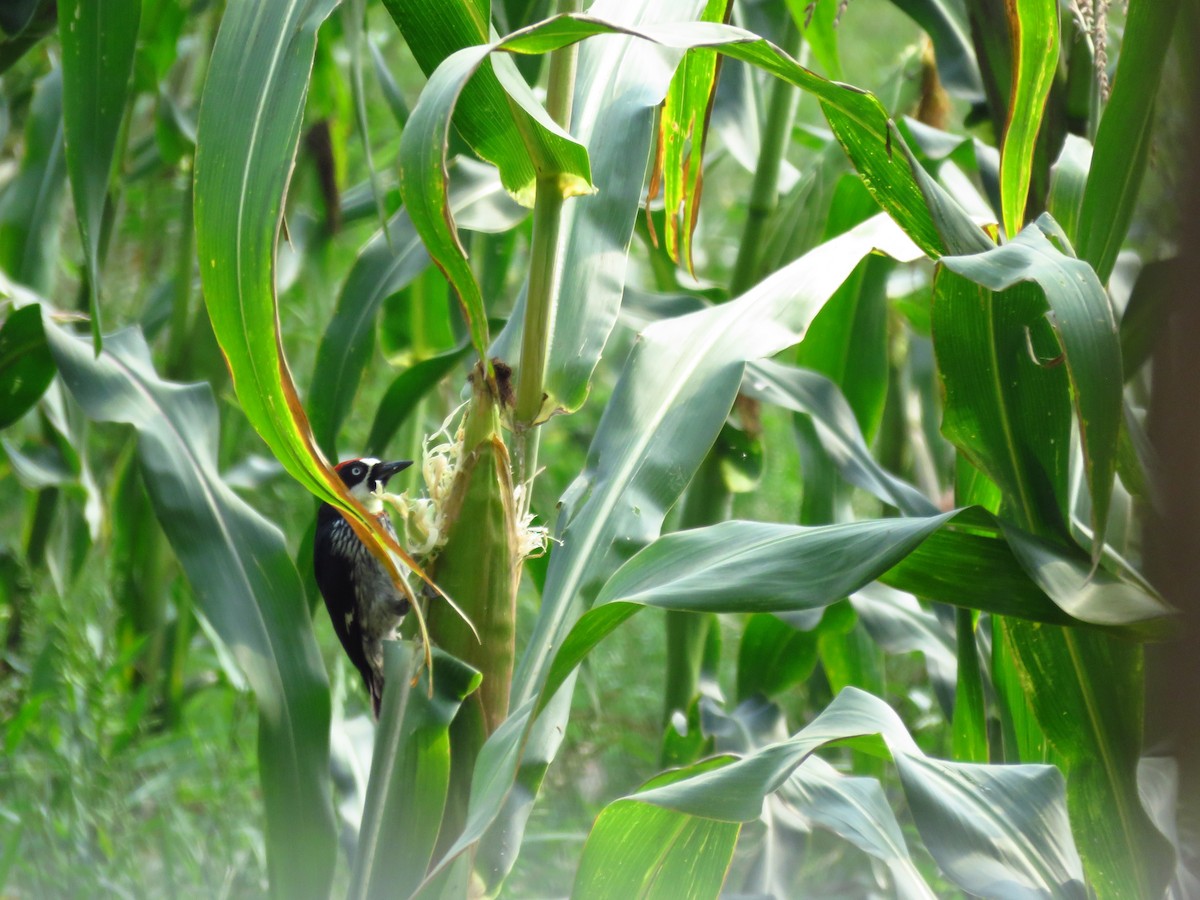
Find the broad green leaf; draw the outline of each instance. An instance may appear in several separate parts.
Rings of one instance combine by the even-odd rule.
[[[1077,246],[1080,257],[1090,263],[1103,283],[1107,283],[1131,222],[1149,151],[1153,118],[1163,65],[1168,55],[1164,50],[1172,31],[1180,0],[1131,0],[1111,98],[1101,120],[1095,139],[1095,148],[1080,216]]]
[[[137,331],[126,331],[107,337],[102,354],[95,358],[89,345],[46,320],[46,335],[63,381],[91,419],[131,424],[139,434],[138,450],[143,479],[157,516],[193,588],[199,609],[234,656],[255,695],[259,713],[259,768],[266,810],[266,845],[272,892],[279,897],[327,897],[332,881],[336,841],[328,789],[330,708],[328,686],[301,584],[280,531],[246,504],[221,480],[217,468],[217,406],[207,386],[163,382],[152,369],[149,349]]]
[[[771,614],[750,614],[746,620],[739,646],[737,672],[737,699],[744,700],[757,693],[772,697],[804,681],[813,673],[817,660],[817,641],[814,632],[798,630]]]
[[[1013,620],[1005,623],[1005,646],[1015,659],[1029,705],[1055,751],[1061,755],[1068,778],[1068,799],[1072,826],[1092,886],[1100,898],[1160,896],[1170,878],[1172,853],[1169,843],[1148,818],[1137,792],[1136,771],[1141,749],[1141,725],[1143,713],[1142,647],[1093,630],[1036,625]]]
[[[1012,43],[1013,73],[1001,161],[1001,187],[1003,223],[1010,240],[1024,227],[1026,204],[1033,167],[1034,152],[1045,106],[1056,71],[1059,54],[1059,7],[1056,0],[1016,0],[1005,5]]]
[[[585,845],[574,885],[573,896],[603,900],[666,900],[681,898],[718,898],[730,864],[740,828],[738,824],[688,815],[631,798],[611,803],[598,817]]]
[[[1087,560],[1080,551],[1034,543],[1032,538],[1009,531],[1012,541],[1021,540],[1020,554],[1010,554],[996,579],[1001,588],[963,592],[958,545],[987,540],[977,532],[1002,527],[989,514],[975,507],[931,516],[868,520],[815,527],[736,521],[665,535],[647,546],[617,570],[602,588],[593,608],[583,615],[559,645],[540,695],[543,706],[594,645],[643,606],[697,612],[791,612],[823,608],[879,579],[942,602],[1051,623],[1072,621],[1064,612],[1094,624],[1127,626],[1136,634],[1140,623],[1162,623],[1170,611],[1163,603],[1129,583],[1099,570],[1089,591],[1080,597],[1076,589]],[[934,545],[915,568],[909,561],[925,544]],[[914,568],[923,582],[909,585],[903,572]],[[986,571],[979,556],[969,559],[976,576]],[[938,589],[938,581],[955,589]]]
[[[54,377],[55,365],[46,342],[40,306],[33,304],[11,311],[0,327],[0,429],[10,426],[24,415],[40,398]]]
[[[282,203],[297,148],[304,104],[316,46],[316,32],[333,7],[336,0],[307,0],[298,4],[272,0],[268,3],[234,0],[226,8],[209,65],[198,122],[194,196],[197,251],[205,299],[215,335],[226,358],[242,410],[286,470],[319,498],[342,508],[355,531],[404,588],[393,554],[415,571],[416,565],[352,496],[325,461],[313,437],[283,353],[275,291],[277,239],[282,219]]]
[[[945,394],[942,433],[961,450],[964,457],[999,485],[1009,514],[1029,530],[1040,527],[1061,533],[1065,527],[1060,510],[1065,509],[1070,432],[1069,382],[1064,367],[1042,366],[1030,351],[1032,337],[1038,337],[1048,360],[1058,352],[1045,317],[1044,300],[1035,286],[1022,285],[998,294],[947,270],[940,270],[935,283],[932,324],[939,371]]]
[[[1056,247],[1049,238],[1066,242],[1053,220],[1044,216],[1003,247],[973,256],[943,258],[943,267],[976,283],[973,292],[983,304],[982,315],[963,302],[972,288],[939,277],[934,308],[936,344],[947,390],[946,430],[975,462],[997,481],[1026,524],[1044,522],[1061,529],[1060,510],[1065,509],[1066,422],[1061,410],[1067,401],[1062,382],[1068,379],[1078,419],[1088,486],[1092,497],[1093,559],[1099,559],[1108,518],[1122,417],[1122,366],[1116,325],[1107,295],[1090,266],[1069,256],[1069,245]],[[1036,283],[1043,297],[1054,341],[1038,341],[1040,299],[1019,286],[1023,282]],[[951,394],[952,380],[972,378],[975,395]],[[1056,357],[1065,362],[1066,378],[1055,375]],[[1061,350],[1033,360],[1046,344]],[[973,362],[957,355],[975,353]]]
[[[37,82],[25,127],[24,140],[25,150],[18,173],[5,185],[0,197],[0,267],[10,278],[44,295],[50,295],[58,262],[60,215],[66,182],[66,166],[63,141],[63,83],[61,67],[57,67]]]
[[[796,341],[827,299],[872,247],[887,244],[893,257],[910,258],[917,251],[884,217],[878,216],[820,247],[765,280],[737,300],[650,326],[631,354],[592,443],[587,468],[564,495],[557,536],[564,543],[551,556],[541,613],[515,680],[522,700],[533,695],[549,661],[549,653],[622,560],[656,537],[667,509],[674,503],[718,433],[741,382],[745,361],[772,355]]]
[[[914,754],[893,754],[908,805],[924,842],[947,877],[969,893],[985,897],[1042,896],[1085,898],[1089,896],[1065,807],[1063,774],[1050,765],[984,765],[937,760]]]
[[[732,605],[745,611],[779,612],[823,606],[846,596],[878,577],[954,516],[953,512],[931,517],[885,519],[815,527],[734,521],[665,535],[639,553],[611,577],[596,600],[598,606],[613,602],[648,604],[667,609],[719,610]]]
[[[1138,582],[1126,576],[1115,576],[1097,569],[1097,580],[1108,587],[1079,596],[1072,591],[1073,579],[1059,577],[1052,568],[1026,567],[1008,543],[1001,538],[995,521],[977,513],[963,514],[963,528],[937,531],[895,567],[880,577],[885,584],[927,599],[954,604],[963,599],[962,584],[971,584],[969,607],[1054,624],[1071,624],[1073,615],[1096,624],[1110,623],[1114,615],[1127,617],[1122,627],[1130,636],[1161,637],[1170,629],[1171,610],[1148,591],[1131,608],[1125,602],[1126,592]],[[1083,550],[1062,546],[1053,556],[1053,566],[1070,573],[1090,571],[1090,563]],[[1143,619],[1139,609],[1155,608],[1152,619]]]
[[[418,671],[420,658],[407,643],[389,642],[385,644],[386,685],[372,758],[371,771],[348,896],[353,898],[407,896],[424,877],[441,825],[450,773],[450,725],[462,703],[479,685],[480,675],[473,668],[436,649],[433,670]]]
[[[694,770],[681,770],[671,782],[634,794],[618,803],[634,800],[705,819],[732,822],[750,821],[758,817],[765,797],[784,787],[812,753],[830,742],[879,735],[895,761],[907,802],[926,846],[946,876],[969,893],[991,897],[1026,896],[1087,897],[1082,870],[1067,821],[1062,775],[1050,766],[991,766],[944,762],[924,756],[888,704],[855,688],[847,688],[810,724],[785,741],[768,745],[734,762],[716,768],[703,764]]]
[[[287,470],[323,500],[337,493],[336,478],[323,469],[283,356],[275,294],[275,256],[284,195],[296,149],[319,25],[332,9],[335,0],[310,0],[302,4],[234,2],[225,10],[210,64],[198,121],[195,184],[195,213],[197,249],[205,298],[213,328],[227,360],[242,409]]]
[[[131,78],[142,0],[60,0],[58,7],[59,31],[63,54],[63,118],[67,164],[88,275],[89,302],[93,339],[97,353],[101,347],[100,296],[101,231],[122,121],[130,94]]]
[[[426,85],[402,135],[400,155],[400,185],[406,207],[429,252],[457,292],[469,326],[472,339],[481,359],[486,359],[490,341],[485,303],[457,234],[449,202],[446,160],[452,114],[461,99],[471,110],[477,102],[467,89],[477,71],[488,64],[491,53],[508,46],[502,42],[457,50],[443,60]],[[506,186],[524,206],[532,203],[531,187],[538,178],[568,197],[592,192],[591,172],[586,150],[561,129],[540,106],[518,74],[505,82],[516,116],[528,117],[528,132],[536,135],[537,146],[519,144],[496,153],[479,152],[499,167]],[[505,99],[497,83],[497,95],[471,113],[483,122],[502,121],[504,114],[491,107]],[[512,180],[505,175],[517,161],[527,169]],[[449,3],[446,8],[458,11],[463,4]]]

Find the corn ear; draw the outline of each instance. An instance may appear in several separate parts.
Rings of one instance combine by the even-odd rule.
[[[515,599],[521,564],[517,517],[509,455],[500,431],[501,387],[478,366],[472,378],[473,395],[464,418],[462,450],[451,491],[444,507],[445,542],[431,566],[431,573],[442,590],[457,602],[478,633],[478,639],[466,622],[445,603],[431,602],[428,616],[431,638],[440,648],[477,668],[484,676],[478,696],[486,732],[490,734],[507,716],[515,643]]]

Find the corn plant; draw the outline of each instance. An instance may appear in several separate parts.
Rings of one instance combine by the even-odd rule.
[[[23,622],[36,612],[27,580],[67,597],[95,571],[117,609],[111,690],[138,697],[114,754],[180,728],[194,699],[187,673],[215,673],[255,707],[265,885],[275,896],[516,896],[556,889],[591,898],[838,894],[1153,897],[1194,885],[1176,841],[1170,759],[1143,756],[1144,646],[1172,635],[1174,613],[1141,569],[1140,522],[1159,500],[1142,418],[1151,391],[1145,365],[1161,308],[1163,242],[1138,198],[1169,183],[1170,153],[1151,164],[1156,135],[1178,126],[1165,89],[1176,0],[1129,0],[1128,9],[1040,0],[744,2],[728,0],[388,1],[64,2],[19,3],[0,22],[13,157],[0,198],[0,257],[7,314],[0,332],[0,423],[14,488],[8,595],[7,747],[15,760],[52,688],[39,687]],[[387,686],[374,736],[330,643],[311,577],[312,497],[336,505],[415,604],[401,637],[386,646]],[[663,684],[647,714],[655,762],[638,783],[596,798],[571,853],[544,855],[538,809],[577,799],[579,683],[640,697],[650,673]],[[395,542],[344,488],[330,465],[347,454],[419,460],[387,502],[403,538]],[[32,811],[10,807],[0,876],[35,889],[79,889],[19,860]],[[912,41],[888,46],[889,73],[861,64],[853,29],[881,9]],[[604,651],[638,629],[655,629],[650,657]],[[601,707],[587,714],[612,741],[622,726]],[[136,285],[135,264],[160,277],[153,291]]]

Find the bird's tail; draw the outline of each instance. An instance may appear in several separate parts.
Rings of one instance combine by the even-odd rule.
[[[384,688],[384,681],[382,673],[376,673],[372,672],[370,676],[367,680],[375,719],[379,720],[381,709],[382,696]]]

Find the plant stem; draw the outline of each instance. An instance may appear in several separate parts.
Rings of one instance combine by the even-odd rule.
[[[666,678],[664,696],[663,722],[666,726],[676,710],[686,713],[698,691],[704,652],[709,630],[716,622],[716,615],[670,610],[666,614]],[[722,474],[720,452],[714,448],[703,460],[684,498],[678,527],[683,530],[715,524],[728,518],[732,503],[732,496]]]
[[[765,126],[763,133],[747,212],[747,216],[730,286],[732,296],[740,296],[757,281],[759,254],[764,239],[763,232],[768,218],[777,205],[779,171],[791,133],[799,95],[795,87],[781,79],[776,79],[771,87]],[[784,36],[782,49],[793,57],[799,52],[801,40],[799,31],[789,19]]]
[[[521,353],[515,405],[515,427],[519,437],[519,483],[533,479],[537,465],[539,434],[534,428],[543,405],[545,371],[557,301],[560,227],[563,199],[556,173],[539,174],[536,187],[529,281],[523,325]],[[547,92],[547,111],[560,126],[569,127],[573,97],[578,46],[571,45],[551,53]],[[561,0],[559,12],[572,12],[578,8],[578,0]],[[527,505],[530,492],[526,491],[523,506]]]

